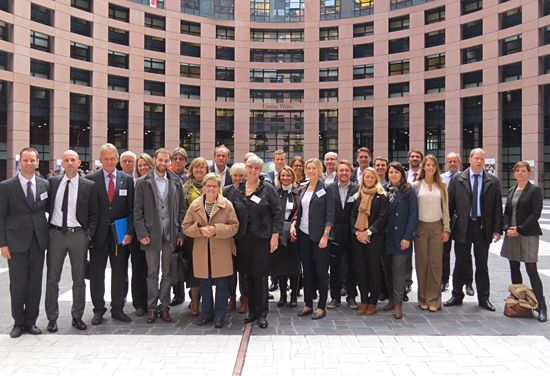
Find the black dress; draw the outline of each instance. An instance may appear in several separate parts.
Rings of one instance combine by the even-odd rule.
[[[279,247],[271,256],[272,275],[279,276],[291,276],[300,274],[300,263],[296,241],[291,242],[289,238],[290,223],[297,211],[298,207],[298,202],[299,193],[296,188],[289,192],[281,188],[276,192],[278,193],[284,218],[284,223],[283,230],[280,235]],[[288,239],[286,246],[281,243],[284,236]]]

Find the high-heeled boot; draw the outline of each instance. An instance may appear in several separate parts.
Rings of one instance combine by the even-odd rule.
[[[543,296],[539,301],[538,316],[537,318],[539,322],[546,322],[547,320],[547,308],[546,304],[545,299]]]

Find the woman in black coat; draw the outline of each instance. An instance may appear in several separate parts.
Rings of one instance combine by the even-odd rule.
[[[279,236],[283,227],[283,216],[278,195],[275,189],[271,184],[265,183],[260,175],[263,162],[258,156],[252,156],[246,160],[246,180],[242,182],[231,198],[240,224],[239,231],[235,238],[239,270],[245,274],[247,283],[249,316],[244,320],[245,324],[258,320],[258,327],[267,328],[268,324],[266,319],[268,310],[268,288],[267,277],[270,272],[269,268],[270,254],[278,248]]]
[[[543,322],[547,321],[547,308],[543,291],[543,285],[537,270],[539,243],[539,238],[542,232],[538,222],[543,208],[543,198],[541,188],[529,182],[529,178],[531,169],[528,162],[520,161],[514,165],[514,175],[518,183],[508,191],[503,220],[503,228],[505,235],[500,255],[509,259],[512,284],[522,284],[522,277],[519,264],[524,261],[533,291],[538,301],[538,321]]]
[[[300,263],[296,241],[291,241],[290,236],[290,225],[298,210],[299,191],[295,186],[295,175],[293,170],[289,167],[285,165],[279,173],[277,177],[279,189],[277,191],[284,218],[283,230],[279,238],[279,246],[276,252],[272,253],[272,275],[277,277],[280,290],[280,299],[276,306],[283,307],[287,302],[287,280],[290,279],[291,294],[289,307],[296,307],[297,303],[298,283],[300,271]]]
[[[362,176],[361,184],[358,191],[355,195],[356,200],[351,213],[352,245],[352,253],[361,296],[361,304],[357,312],[360,315],[375,315],[378,300],[382,287],[380,261],[385,250],[384,245],[384,240],[389,202],[384,189],[380,183],[375,168],[367,167]]]

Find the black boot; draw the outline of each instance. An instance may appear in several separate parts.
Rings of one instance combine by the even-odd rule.
[[[287,301],[287,281],[286,283],[287,278],[285,277],[280,277],[278,282],[279,286],[280,294],[280,298],[277,304],[277,307],[282,307],[286,305]]]
[[[299,277],[297,276],[291,276],[290,279],[290,283],[291,293],[289,305],[290,308],[294,308],[297,307],[297,298],[299,290]]]
[[[539,322],[546,322],[547,320],[547,308],[546,304],[545,299],[543,296],[539,301],[538,317],[537,318]]]

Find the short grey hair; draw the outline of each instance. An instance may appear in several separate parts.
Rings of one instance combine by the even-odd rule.
[[[114,145],[110,143],[106,143],[101,146],[99,150],[99,154],[100,158],[104,152],[109,151],[114,152],[118,160],[119,156],[117,148]]]
[[[120,156],[121,159],[125,157],[125,156],[129,156],[132,157],[133,160],[136,161],[137,157],[135,153],[131,151],[128,150],[128,151],[123,152]]]
[[[256,166],[260,166],[260,168],[262,167],[264,162],[263,161],[261,158],[255,155],[253,155],[248,158],[245,164],[247,166],[252,166],[252,165]]]
[[[215,180],[217,183],[219,188],[220,186],[221,188],[221,179],[216,173],[212,172],[205,175],[202,181],[203,187],[205,186],[207,181],[211,180]]]

